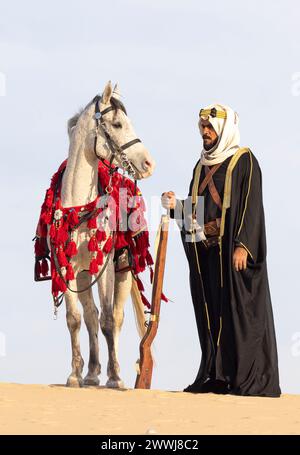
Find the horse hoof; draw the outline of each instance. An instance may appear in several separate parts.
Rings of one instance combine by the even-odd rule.
[[[125,386],[124,387],[124,382],[121,380],[120,379],[118,380],[109,379],[106,383],[106,387],[111,388],[124,388]]]
[[[83,382],[85,386],[99,386],[100,382],[98,377],[96,376],[90,376],[88,375],[84,378],[84,382]]]
[[[69,387],[78,388],[83,386],[83,382],[82,378],[80,378],[76,376],[70,375],[68,378],[66,386]]]

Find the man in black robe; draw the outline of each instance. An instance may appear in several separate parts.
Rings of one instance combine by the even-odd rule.
[[[194,169],[188,198],[184,200],[176,199],[174,192],[170,191],[162,194],[162,205],[170,211],[170,217],[176,219],[181,229],[181,236],[190,271],[190,285],[202,355],[199,371],[194,382],[183,391],[197,393],[209,392],[242,395],[278,397],[280,393],[276,341],[266,263],[266,241],[262,191],[261,171],[256,158],[249,149],[239,147],[238,115],[227,106],[216,104],[200,110],[199,128],[203,139],[203,150],[201,156]],[[199,216],[200,196],[204,197],[204,220]]]

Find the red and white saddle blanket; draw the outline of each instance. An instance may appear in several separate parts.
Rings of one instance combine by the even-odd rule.
[[[104,208],[100,198],[106,197],[101,194],[92,202],[84,206],[63,208],[60,197],[62,176],[66,168],[67,160],[65,160],[52,178],[50,187],[46,192],[45,200],[41,208],[41,212],[37,228],[35,242],[35,254],[36,258],[35,275],[37,280],[49,277],[52,281],[52,292],[55,302],[58,295],[66,292],[68,282],[74,278],[74,271],[70,260],[77,255],[77,246],[73,238],[82,216],[88,218],[87,225],[89,232],[88,248],[90,256],[90,262],[89,271],[91,275],[97,276],[100,267],[103,263],[103,253],[108,255],[114,246],[116,253],[126,247],[131,258],[130,267],[136,279],[144,305],[150,308],[150,304],[143,294],[144,288],[138,274],[144,271],[148,265],[150,272],[150,279],[152,283],[153,272],[152,268],[153,262],[149,249],[149,234],[146,221],[144,217],[145,205],[140,191],[132,181],[119,173],[115,167],[111,182],[112,191],[109,195],[113,204],[109,203],[109,215],[108,222],[112,232],[107,239],[105,231],[101,227],[101,214]],[[102,189],[104,195],[110,179],[108,163],[99,161],[98,173],[99,177],[99,188]],[[47,240],[48,230],[52,245],[55,250],[56,262],[48,247]],[[51,268],[51,277],[49,273],[48,259],[50,260]],[[124,230],[124,218],[127,223],[126,230]],[[163,294],[162,299],[167,300]]]

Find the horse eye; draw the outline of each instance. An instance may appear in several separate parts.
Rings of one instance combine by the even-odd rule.
[[[118,129],[121,128],[122,128],[122,124],[119,122],[114,123],[112,125],[113,127]]]

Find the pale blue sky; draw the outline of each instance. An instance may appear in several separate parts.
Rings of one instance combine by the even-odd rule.
[[[282,390],[286,392],[300,393],[300,350],[293,346],[292,337],[300,333],[299,227],[300,217],[298,213],[299,123],[300,97],[292,95],[292,76],[300,70],[299,5],[297,1],[200,1],[152,0],[45,2],[30,0],[23,2],[0,0],[0,72],[6,77],[6,96],[0,96],[1,193],[2,197],[1,248],[1,286],[0,331],[6,336],[6,357],[0,357],[0,381],[38,383],[64,383],[70,371],[70,341],[62,308],[57,322],[53,321],[49,283],[34,284],[32,242],[39,209],[51,176],[67,153],[66,120],[81,106],[102,90],[108,79],[120,83],[123,99],[138,133],[157,162],[156,174],[140,186],[147,199],[171,188],[183,198],[187,192],[192,170],[201,150],[201,142],[197,126],[199,108],[214,101],[226,103],[239,112],[242,144],[251,147],[262,167],[267,228],[269,275],[277,333]],[[156,367],[153,377],[153,388],[180,390],[194,379],[199,365],[200,354],[188,282],[187,266],[178,232],[171,228],[164,291],[175,302],[163,303],[160,328],[156,343]],[[128,301],[120,346],[121,371],[127,386],[133,387],[135,378],[134,363],[138,355],[138,343],[131,306]],[[106,346],[101,336],[102,362],[105,382]],[[82,328],[83,350],[87,364],[87,336]]]

